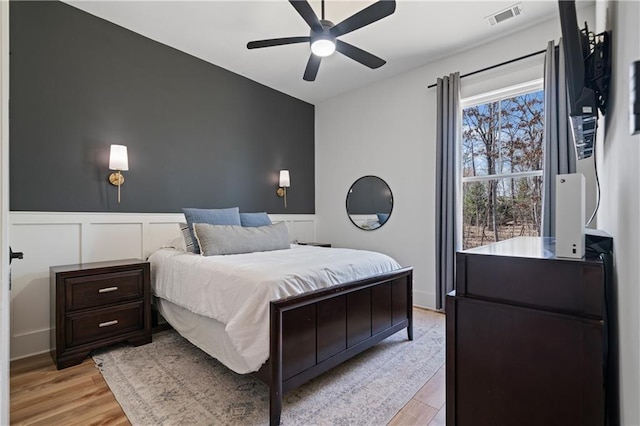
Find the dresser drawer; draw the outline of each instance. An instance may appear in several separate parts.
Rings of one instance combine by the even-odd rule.
[[[602,266],[588,261],[579,261],[551,258],[553,259],[502,256],[458,252],[456,256],[456,295],[522,306],[597,319],[602,319],[603,307],[602,303],[604,291]]]
[[[65,281],[65,291],[66,307],[67,311],[96,307],[116,303],[142,298],[143,294],[143,289],[144,277],[142,268],[124,271],[67,278]]]
[[[104,339],[113,336],[117,336],[126,333],[144,329],[145,325],[144,320],[144,303],[140,301],[112,307],[94,310],[77,314],[71,314],[66,317],[66,345],[70,347]]]

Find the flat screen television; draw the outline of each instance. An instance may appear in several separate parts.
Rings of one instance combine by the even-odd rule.
[[[558,0],[562,33],[564,57],[566,65],[565,69],[569,98],[569,113],[575,149],[579,159],[589,158],[593,153],[597,127],[598,109],[604,115],[606,111],[610,74],[609,37],[607,32],[597,35],[590,33],[586,23],[583,29],[578,27],[575,0]]]

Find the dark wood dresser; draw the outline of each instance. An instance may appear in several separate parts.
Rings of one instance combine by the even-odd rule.
[[[447,425],[467,426],[500,425],[597,425],[605,425],[607,377],[611,375],[607,361],[608,347],[607,296],[607,275],[610,263],[607,259],[594,256],[576,260],[556,258],[554,239],[522,237],[456,253],[456,290],[446,297],[446,393]]]
[[[150,263],[135,259],[50,267],[51,332],[50,336],[51,354],[58,370],[81,363],[92,350],[116,343],[127,341],[136,346],[151,342]]]

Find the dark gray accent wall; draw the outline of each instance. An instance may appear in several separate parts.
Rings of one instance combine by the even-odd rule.
[[[270,213],[315,213],[314,170],[314,106],[59,2],[11,1],[10,7],[10,207],[12,211],[179,212],[182,207],[240,207],[242,211],[266,211]],[[129,152],[129,167],[122,190],[122,203],[116,203],[116,188],[107,183],[109,144],[126,144]],[[291,185],[287,192],[287,210],[276,194],[279,169],[290,169]]]

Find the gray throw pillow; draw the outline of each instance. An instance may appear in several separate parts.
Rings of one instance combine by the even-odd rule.
[[[273,225],[254,227],[248,227],[225,225],[215,225],[196,223],[194,225],[195,234],[201,249],[201,254],[205,256],[235,254],[277,250],[290,248],[288,230],[285,223],[283,222]]]

